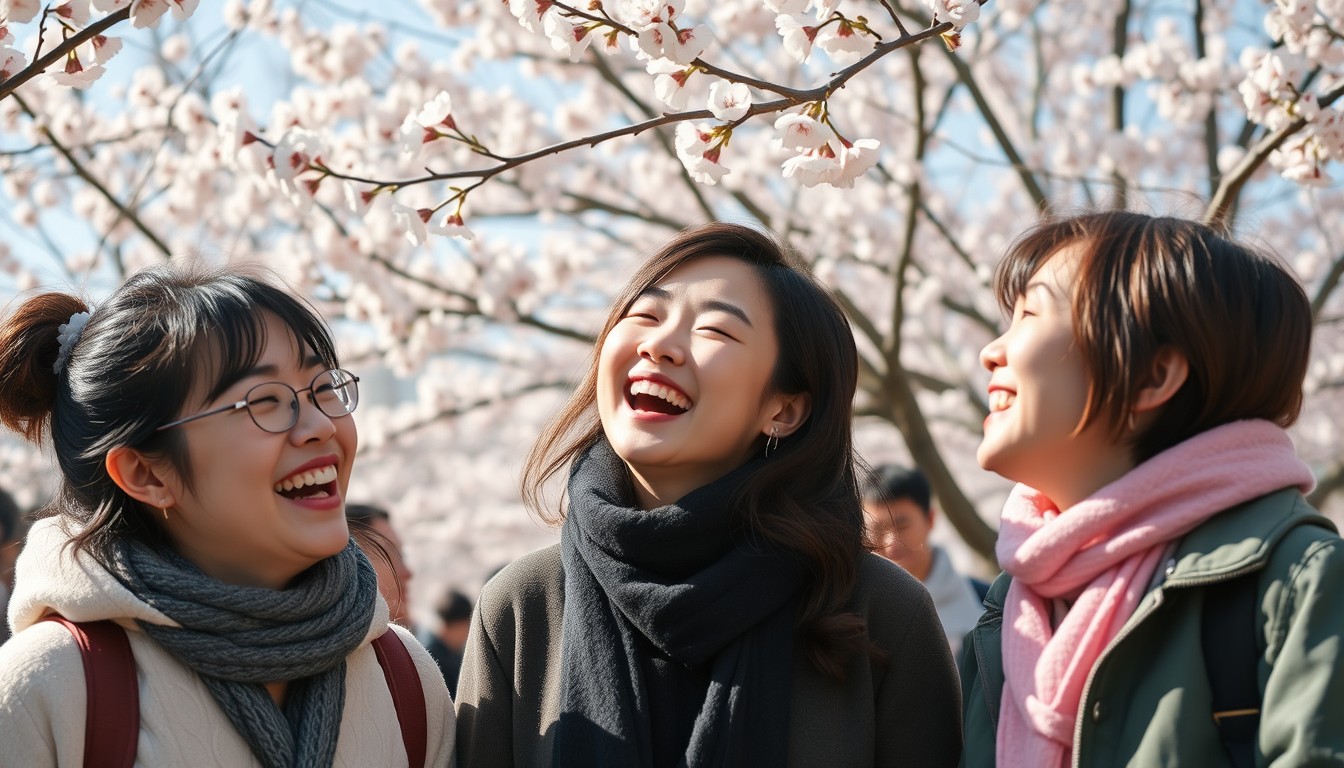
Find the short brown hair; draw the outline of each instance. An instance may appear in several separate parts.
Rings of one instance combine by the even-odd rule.
[[[1117,436],[1123,436],[1126,420],[1160,350],[1169,346],[1183,353],[1189,364],[1189,377],[1148,428],[1134,437],[1135,460],[1140,462],[1199,433],[1239,419],[1266,419],[1287,428],[1300,414],[1312,332],[1311,306],[1299,282],[1275,257],[1236,242],[1199,222],[1118,211],[1078,215],[1045,221],[1022,235],[1011,247],[995,273],[995,291],[1000,304],[1009,312],[1039,268],[1066,246],[1077,245],[1081,254],[1073,293],[1073,330],[1090,375],[1088,402],[1078,429],[1104,418]]]

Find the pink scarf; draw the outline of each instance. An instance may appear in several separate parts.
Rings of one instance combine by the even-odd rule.
[[[1074,728],[1086,679],[1102,652],[1132,615],[1149,584],[1168,545],[1220,511],[1291,485],[1307,493],[1315,483],[1311,472],[1296,455],[1286,431],[1265,420],[1232,422],[1202,433],[1155,456],[1062,514],[1046,496],[1022,484],[1013,489],[1004,508],[996,552],[1002,567],[1014,577],[1004,607],[1002,644],[1005,677],[996,745],[998,766],[1068,766],[1072,755]],[[1075,600],[1057,629],[1052,626],[1052,600],[1062,598]]]

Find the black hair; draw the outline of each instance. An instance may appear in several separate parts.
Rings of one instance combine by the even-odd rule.
[[[104,466],[108,452],[121,445],[167,459],[190,488],[192,480],[184,438],[178,430],[156,431],[159,427],[214,399],[250,372],[266,348],[266,314],[275,316],[293,333],[301,357],[310,352],[329,368],[339,367],[332,336],[314,309],[302,300],[256,276],[171,263],[146,269],[131,276],[92,312],[85,328],[70,345],[63,365],[57,370],[60,328],[76,313],[90,311],[87,301],[65,293],[45,293],[29,298],[0,325],[0,422],[37,444],[49,436],[61,474],[60,489],[43,514],[67,516],[81,529],[71,543],[107,563],[117,537],[129,536],[155,547],[168,547],[167,536],[149,509],[117,487]]]
[[[3,489],[0,489],[0,530],[0,543],[10,542],[16,538],[21,528],[21,511],[13,496]]]
[[[863,500],[875,502],[891,502],[908,499],[913,502],[928,516],[931,509],[931,491],[930,484],[925,474],[918,468],[908,468],[891,464],[886,464],[875,468],[868,475],[863,487]]]
[[[472,601],[457,589],[448,589],[435,607],[435,612],[443,623],[449,624],[470,619],[473,611]]]

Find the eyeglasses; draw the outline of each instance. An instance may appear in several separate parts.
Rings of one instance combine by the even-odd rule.
[[[307,392],[310,400],[323,414],[332,419],[348,416],[354,411],[358,403],[358,377],[343,369],[330,369],[317,374],[307,387],[297,390],[282,382],[265,382],[250,388],[242,400],[162,425],[155,431],[161,431],[213,415],[246,409],[254,423],[263,430],[272,433],[286,433],[297,423],[299,414],[299,394]]]

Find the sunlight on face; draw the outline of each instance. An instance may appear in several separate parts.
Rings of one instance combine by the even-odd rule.
[[[778,355],[772,305],[753,266],[726,256],[703,256],[682,264],[635,300],[604,341],[598,360],[597,404],[604,433],[618,455],[627,463],[639,482],[667,503],[729,472],[749,459],[765,433],[775,404],[766,394]]]
[[[174,489],[175,503],[164,524],[179,551],[206,573],[225,582],[279,588],[315,562],[340,552],[349,540],[343,505],[357,443],[355,423],[349,416],[333,419],[320,412],[305,395],[300,396],[298,421],[287,433],[269,433],[258,427],[243,409],[189,422],[178,427],[186,442],[192,487],[178,480]],[[305,350],[302,364],[294,333],[275,316],[265,314],[266,347],[251,372],[212,401],[185,406],[183,415],[240,400],[257,383],[280,380],[296,390],[307,387],[315,375],[327,367]],[[299,491],[283,489],[282,482],[308,473],[315,482],[334,474],[334,478]]]

